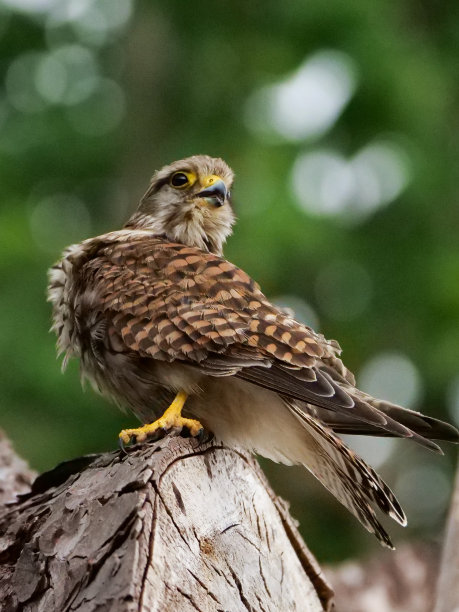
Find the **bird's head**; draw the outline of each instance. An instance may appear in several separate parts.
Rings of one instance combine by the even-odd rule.
[[[232,171],[222,159],[201,155],[197,155],[173,163],[156,172],[152,179],[148,190],[142,198],[138,209],[128,222],[125,227],[150,229],[159,234],[167,236],[168,239],[216,253],[221,255],[224,242],[231,233],[235,219],[230,200],[230,191],[234,175]]]

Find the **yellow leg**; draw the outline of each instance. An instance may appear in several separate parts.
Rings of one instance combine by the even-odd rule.
[[[182,417],[181,412],[187,398],[187,394],[183,391],[179,391],[171,404],[160,418],[152,423],[143,425],[142,427],[122,430],[119,434],[120,442],[128,444],[133,436],[137,442],[142,442],[149,436],[161,429],[168,430],[175,428],[180,428],[187,427],[192,436],[197,436],[203,428],[199,421]]]

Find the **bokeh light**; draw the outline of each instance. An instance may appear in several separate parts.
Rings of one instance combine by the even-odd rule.
[[[331,128],[350,99],[357,85],[357,71],[354,63],[349,56],[341,52],[330,50],[321,50],[305,60],[303,64],[291,75],[279,83],[265,87],[255,92],[248,102],[246,113],[247,122],[249,127],[263,134],[273,131],[287,140],[297,141],[321,136]]]
[[[115,80],[100,75],[94,55],[85,47],[76,44],[62,46],[49,53],[40,53],[36,52],[23,54],[10,65],[6,77],[6,89],[9,103],[18,111],[25,113],[37,113],[45,110],[49,104],[58,104],[69,107],[65,114],[76,131],[86,135],[101,136],[115,129],[123,117],[125,110],[125,96],[123,90]]]
[[[410,408],[415,408],[422,398],[423,393],[421,377],[416,367],[408,357],[399,353],[380,353],[368,361],[359,372],[358,384],[361,389],[377,398],[383,399]]]
[[[441,467],[434,465],[406,466],[403,470],[399,470],[395,486],[401,497],[406,512],[409,518],[409,524],[413,527],[429,527],[441,518],[445,511],[450,496],[451,484]]]
[[[282,309],[284,309],[297,320],[316,330],[320,330],[320,325],[319,318],[312,306],[303,299],[298,296],[285,294],[287,295],[275,296],[271,298],[271,299],[274,304]]]
[[[67,105],[77,104],[87,99],[100,85],[100,78],[94,55],[87,49],[79,45],[66,45],[44,55],[37,65],[35,73],[35,87],[44,100],[53,103],[59,103]]]
[[[60,0],[1,0],[1,2],[4,6],[9,7],[16,10],[21,11],[33,13],[42,13],[47,11],[54,7],[58,4]]]
[[[53,40],[58,29],[64,26],[69,26],[75,34],[81,43],[97,46],[101,46],[105,44],[115,35],[121,31],[131,17],[133,6],[133,0],[65,0],[53,6],[48,15],[46,25],[48,32],[48,39]]]
[[[341,437],[345,440],[349,447],[370,464],[373,468],[378,469],[386,462],[389,460],[396,447],[396,443],[395,439],[389,438],[368,437],[355,435],[342,435]]]
[[[292,187],[296,202],[303,209],[316,215],[338,216],[346,225],[363,221],[380,207],[394,201],[404,190],[410,181],[410,174],[408,157],[399,146],[387,141],[376,140],[360,150],[352,159],[348,160],[339,153],[332,150],[319,150],[301,154],[296,160],[292,173]]]
[[[42,57],[41,53],[31,52],[20,56],[11,63],[8,69],[5,79],[6,92],[9,103],[17,110],[24,113],[33,113],[41,111],[45,108],[45,102],[36,89],[35,83],[32,77],[36,72],[40,64]]]
[[[92,95],[83,102],[78,105],[68,109],[66,113],[70,123],[79,133],[90,136],[101,136],[115,129],[121,121],[125,111],[125,98],[124,93],[120,86],[112,79],[105,78],[100,80],[97,88]]]
[[[86,205],[73,194],[61,193],[55,193],[41,199],[33,206],[29,217],[31,233],[37,247],[45,252],[55,255],[66,246],[82,240],[91,233],[91,219]]]
[[[47,25],[69,23],[77,30],[82,27],[89,30],[115,30],[124,26],[131,16],[133,7],[133,0],[0,0],[0,4],[13,10],[33,14],[39,16],[43,15],[49,20]]]

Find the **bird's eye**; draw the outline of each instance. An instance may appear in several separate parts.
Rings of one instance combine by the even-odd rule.
[[[170,180],[170,184],[174,187],[179,188],[185,187],[190,181],[188,175],[183,172],[177,172],[172,175],[172,176]]]

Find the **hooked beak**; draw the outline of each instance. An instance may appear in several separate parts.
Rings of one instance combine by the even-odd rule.
[[[195,197],[200,197],[205,199],[209,203],[219,207],[223,206],[227,197],[228,192],[225,184],[223,180],[219,179],[208,187],[198,193],[197,193]]]

